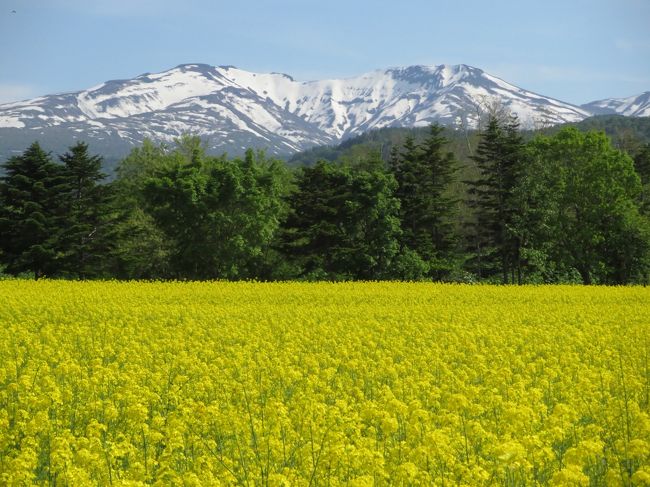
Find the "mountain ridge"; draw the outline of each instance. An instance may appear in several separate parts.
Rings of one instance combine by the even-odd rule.
[[[627,99],[605,99],[578,106],[520,88],[482,70],[465,64],[428,66],[418,65],[380,69],[349,78],[306,81],[297,81],[285,73],[255,73],[232,66],[217,66],[190,62],[159,73],[144,73],[133,78],[107,81],[85,90],[44,96],[0,105],[0,158],[21,151],[30,139],[55,139],[68,145],[78,139],[116,149],[123,154],[146,138],[169,143],[186,132],[208,139],[209,150],[238,154],[249,147],[266,149],[272,155],[292,154],[317,145],[336,143],[369,130],[395,126],[413,127],[424,126],[434,122],[471,129],[479,123],[481,111],[496,103],[517,114],[524,126],[556,124],[579,121],[595,113],[622,113],[628,111],[650,115],[650,92]]]
[[[594,101],[580,106],[597,115],[617,114],[625,116],[640,117],[650,116],[650,90],[640,94],[622,98],[611,98]]]

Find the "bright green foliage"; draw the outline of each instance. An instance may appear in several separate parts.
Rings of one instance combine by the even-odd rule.
[[[596,132],[582,133],[573,128],[566,128],[552,137],[537,137],[530,145],[530,153],[525,191],[531,196],[529,216],[535,227],[532,248],[542,252],[558,268],[576,270],[584,283],[622,283],[638,279],[645,273],[648,245],[647,221],[638,212],[637,199],[641,190],[640,181],[629,156],[613,148],[605,134]]]
[[[400,233],[398,214],[399,203],[393,194],[396,187],[395,179],[380,168],[347,167],[321,161],[311,168],[304,168],[297,177],[297,190],[289,199],[291,211],[283,232],[283,249],[288,258],[293,258],[298,267],[297,271],[300,277],[310,279],[344,280],[349,279],[383,279],[389,277],[399,250],[398,240]]]
[[[132,199],[143,199],[140,190],[146,179],[156,174],[156,172],[168,167],[176,163],[181,163],[182,157],[174,151],[170,151],[165,145],[156,145],[148,139],[145,139],[142,145],[133,149],[127,157],[122,160],[117,168],[117,180],[122,191],[121,198],[128,197]]]
[[[31,273],[36,277],[151,279],[326,279],[330,280],[377,279],[513,282],[589,282],[614,284],[648,282],[650,275],[650,188],[650,146],[634,145],[634,162],[613,148],[604,135],[563,130],[524,147],[516,119],[491,119],[474,152],[469,137],[462,153],[458,152],[459,135],[450,132],[451,145],[438,125],[416,131],[417,138],[404,138],[405,130],[389,145],[371,138],[374,145],[345,152],[338,163],[322,163],[289,173],[282,164],[249,151],[244,158],[210,157],[199,137],[184,136],[171,147],[145,142],[120,163],[115,181],[104,185],[100,157],[88,155],[88,146],[79,142],[55,165],[37,144],[5,164],[0,193],[0,269],[10,274]],[[457,161],[448,148],[459,154],[473,153],[471,160]],[[464,182],[456,181],[457,166]]]
[[[5,265],[5,272],[15,275],[23,273],[32,273],[36,279],[55,272],[60,228],[57,224],[57,218],[60,213],[60,193],[56,187],[61,184],[61,171],[35,141],[22,155],[11,157],[4,165],[5,174],[0,185],[0,248],[2,261]]]
[[[224,157],[218,158],[207,157],[201,150],[193,148],[188,159],[158,171],[146,181],[143,193],[148,211],[171,244],[170,271],[172,277],[192,279],[212,279],[219,278],[234,279],[256,277],[256,269],[272,241],[284,212],[282,197],[285,190],[283,170],[277,161],[267,161],[263,155],[248,151],[244,159],[229,160]]]
[[[117,179],[113,184],[116,194],[115,201],[115,209],[120,216],[116,226],[119,243],[112,255],[113,274],[120,278],[135,279],[168,277],[170,273],[169,264],[170,244],[162,231],[158,227],[153,218],[145,209],[146,203],[143,192],[146,181],[157,173],[183,161],[182,156],[176,151],[170,151],[163,145],[156,146],[150,140],[145,140],[142,146],[134,148],[131,152],[120,164],[117,169]]]

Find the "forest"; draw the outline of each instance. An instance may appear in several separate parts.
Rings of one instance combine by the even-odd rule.
[[[172,146],[145,141],[119,163],[113,178],[102,172],[102,157],[91,153],[87,144],[79,142],[62,155],[54,156],[36,142],[4,163],[0,179],[0,274],[32,278],[154,280],[304,280],[308,281],[391,280],[519,284],[568,283],[622,285],[647,283],[650,273],[650,142],[613,141],[599,126],[565,127],[530,133],[521,130],[517,118],[496,114],[489,116],[479,131],[465,138],[439,125],[404,133],[389,145],[340,148],[311,151],[316,160],[304,161],[310,154],[301,154],[290,165],[249,149],[242,157],[208,155],[199,136],[183,136]]]

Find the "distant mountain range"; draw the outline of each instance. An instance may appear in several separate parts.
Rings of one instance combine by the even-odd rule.
[[[623,98],[617,98],[607,99],[591,102],[581,106],[586,110],[595,115],[614,114],[618,114],[626,116],[639,117],[643,117],[650,116],[650,91],[634,96]]]
[[[21,151],[34,140],[39,140],[47,149],[61,152],[77,140],[88,141],[92,150],[108,157],[121,157],[146,137],[159,141],[170,142],[184,133],[196,134],[206,139],[211,152],[239,154],[249,147],[266,149],[269,154],[284,156],[318,145],[333,144],[372,129],[397,126],[410,127],[424,126],[436,121],[448,125],[475,127],[482,110],[496,101],[518,115],[524,126],[547,125],[579,121],[596,114],[618,114],[637,117],[650,115],[650,91],[631,98],[601,100],[578,106],[524,90],[474,67],[463,65],[415,66],[374,71],[354,78],[299,82],[287,75],[275,73],[253,73],[230,66],[213,66],[202,64],[185,64],[160,73],[144,74],[132,79],[109,81],[84,91],[44,96],[25,101],[0,105],[0,160]]]

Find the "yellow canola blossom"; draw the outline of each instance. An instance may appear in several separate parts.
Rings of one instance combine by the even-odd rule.
[[[1,281],[0,294],[0,485],[228,486],[549,485],[650,485],[650,289],[583,287],[505,287],[396,283],[158,283]]]

